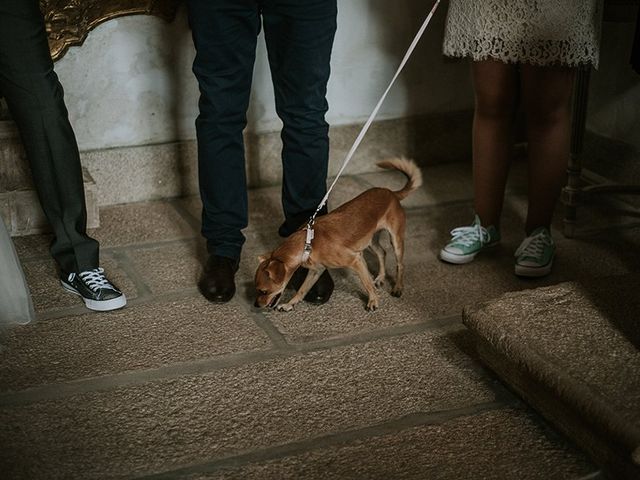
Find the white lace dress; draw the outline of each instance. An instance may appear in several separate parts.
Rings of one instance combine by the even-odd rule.
[[[542,66],[551,65],[575,66],[589,64],[598,67],[602,0],[449,0],[449,5],[443,51],[446,56],[470,57],[474,60],[496,59],[508,63],[525,63]]]

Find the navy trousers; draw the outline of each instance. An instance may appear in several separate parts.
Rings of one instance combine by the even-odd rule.
[[[38,0],[1,0],[0,5],[0,95],[4,96],[18,128],[30,163],[34,184],[44,212],[51,225],[55,236],[51,246],[51,252],[63,275],[98,268],[98,242],[86,235],[86,211],[81,166],[75,135],[69,122],[67,110],[63,98],[63,90],[54,71],[48,45],[43,16],[40,11]]]
[[[247,193],[243,137],[249,100],[258,33],[264,29],[277,113],[284,125],[281,133],[283,172],[282,204],[285,220],[278,233],[288,236],[309,218],[326,192],[329,143],[328,134],[326,89],[330,71],[330,59],[336,28],[337,0],[188,0],[189,19],[196,51],[193,70],[200,87],[199,115],[196,121],[200,192],[203,204],[202,233],[206,239],[209,253],[239,259],[244,239],[241,230],[247,226]]]

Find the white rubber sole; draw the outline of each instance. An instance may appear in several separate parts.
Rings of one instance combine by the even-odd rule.
[[[515,275],[523,277],[531,277],[533,278],[546,276],[550,273],[552,268],[553,260],[551,260],[546,266],[536,267],[526,266],[515,264]]]
[[[103,300],[101,301],[84,298],[74,287],[61,280],[62,287],[69,292],[81,297],[88,309],[95,311],[109,311],[123,308],[126,304],[126,297],[123,293],[118,297],[108,300]]]
[[[439,258],[447,263],[456,264],[463,264],[470,263],[474,259],[478,252],[471,254],[464,255],[460,255],[454,254],[443,249],[440,251]]]
[[[448,263],[455,264],[464,264],[472,262],[477,254],[486,250],[491,249],[499,245],[499,241],[489,244],[485,245],[481,250],[472,254],[468,254],[464,255],[456,254],[449,252],[444,249],[440,249],[439,258],[444,261]]]

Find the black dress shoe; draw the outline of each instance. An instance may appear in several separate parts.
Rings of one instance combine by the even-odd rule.
[[[204,272],[198,284],[199,289],[202,295],[210,301],[216,303],[225,303],[231,300],[236,290],[234,279],[235,273],[237,272],[240,260],[216,255],[210,255],[205,266]]]
[[[329,300],[334,289],[334,283],[327,269],[321,275],[317,281],[311,288],[304,298],[305,301],[314,304],[324,304]],[[299,289],[307,275],[308,271],[305,267],[299,267],[292,277],[289,284],[295,289]]]

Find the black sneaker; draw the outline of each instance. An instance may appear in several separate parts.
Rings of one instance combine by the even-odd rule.
[[[124,307],[126,304],[126,296],[111,284],[105,276],[102,268],[96,269],[82,272],[78,274],[72,273],[65,279],[61,279],[62,286],[68,291],[82,297],[87,308],[98,311],[108,311]]]

